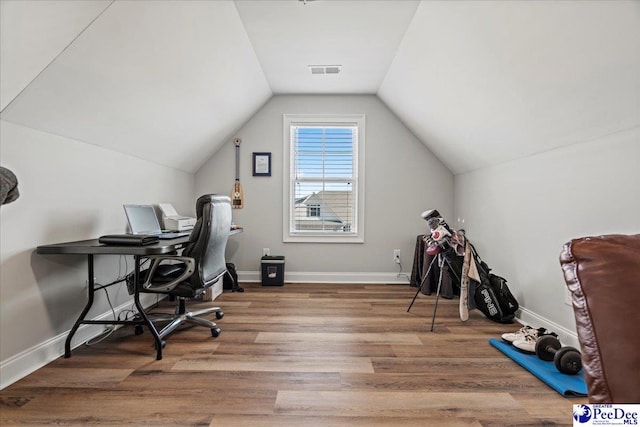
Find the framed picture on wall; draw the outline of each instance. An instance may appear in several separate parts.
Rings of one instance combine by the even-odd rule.
[[[271,152],[253,152],[253,176],[271,176]]]

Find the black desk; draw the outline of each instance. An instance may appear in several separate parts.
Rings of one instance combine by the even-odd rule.
[[[146,314],[140,302],[137,286],[135,286],[134,301],[141,318],[132,320],[86,320],[85,316],[93,305],[95,289],[94,272],[94,255],[133,255],[135,260],[134,275],[135,283],[139,283],[140,265],[140,260],[146,256],[167,254],[172,253],[182,248],[189,241],[189,236],[168,240],[163,240],[155,244],[142,246],[124,245],[108,245],[100,244],[97,239],[38,246],[36,251],[40,254],[87,255],[88,263],[88,301],[69,333],[65,342],[65,358],[69,358],[71,354],[71,342],[72,338],[81,324],[136,324],[148,326],[154,338],[157,352],[156,359],[162,360],[162,342],[155,327]]]
[[[138,325],[146,325],[154,337],[158,360],[162,360],[162,341],[154,325],[147,316],[140,302],[138,286],[134,286],[134,302],[141,318],[130,320],[88,320],[84,318],[94,303],[94,294],[96,290],[94,278],[94,255],[130,255],[135,258],[134,277],[135,283],[139,284],[140,268],[140,261],[147,256],[154,255],[170,254],[182,249],[189,240],[189,235],[175,239],[161,240],[156,244],[142,246],[126,245],[107,245],[99,243],[97,239],[38,246],[36,250],[37,254],[83,255],[87,255],[88,267],[88,300],[86,305],[69,333],[65,342],[65,358],[69,358],[71,354],[71,342],[72,338],[81,324]],[[243,228],[236,228],[231,230],[230,235],[241,233]]]

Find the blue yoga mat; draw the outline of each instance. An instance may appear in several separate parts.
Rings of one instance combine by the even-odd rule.
[[[510,358],[555,390],[564,396],[587,396],[587,389],[582,370],[576,375],[569,375],[560,373],[555,367],[553,362],[547,362],[540,359],[535,355],[522,353],[510,344],[501,340],[490,338],[489,343]]]

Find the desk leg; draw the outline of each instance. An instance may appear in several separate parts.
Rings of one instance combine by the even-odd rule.
[[[135,304],[138,310],[139,315],[140,315],[148,327],[154,337],[157,354],[156,359],[161,361],[162,357],[162,353],[163,341],[154,325],[151,321],[146,314],[144,309],[140,301],[140,295],[138,290],[140,281],[140,256],[135,256],[135,260],[134,281],[135,285],[134,298]]]
[[[71,342],[72,338],[83,321],[84,321],[85,317],[92,305],[94,300],[94,289],[95,285],[94,278],[94,265],[93,254],[88,254],[88,300],[83,310],[70,331],[65,342],[65,351],[64,358],[69,358],[71,355]]]

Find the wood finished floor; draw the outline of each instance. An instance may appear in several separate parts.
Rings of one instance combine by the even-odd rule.
[[[471,311],[468,322],[458,320],[457,300],[440,299],[434,332],[429,331],[435,297],[420,295],[409,314],[406,310],[416,290],[403,285],[325,284],[287,284],[283,287],[263,287],[249,283],[244,293],[225,293],[209,304],[222,306],[226,317],[218,322],[223,334],[213,339],[208,329],[199,327],[181,329],[168,338],[163,360],[156,362],[149,333],[136,337],[131,327],[123,327],[100,344],[76,348],[69,359],[60,358],[0,392],[0,426],[34,425],[264,426],[535,426],[572,425],[572,404],[587,403],[587,398],[564,398],[489,345],[487,339],[517,329],[519,325],[501,325],[490,321],[477,311]],[[170,310],[170,302],[162,302],[160,309]]]

